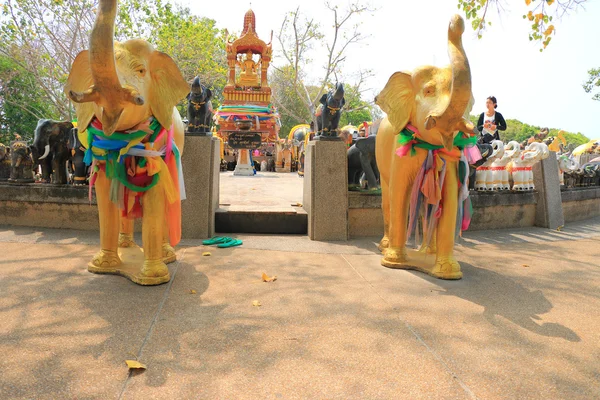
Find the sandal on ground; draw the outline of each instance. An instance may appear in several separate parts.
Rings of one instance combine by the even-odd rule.
[[[227,248],[241,245],[243,244],[242,240],[236,239],[231,239],[231,241],[228,241],[217,245],[218,248]]]
[[[232,240],[232,238],[227,237],[215,236],[210,239],[202,241],[203,245],[211,245],[223,243],[227,241]]]

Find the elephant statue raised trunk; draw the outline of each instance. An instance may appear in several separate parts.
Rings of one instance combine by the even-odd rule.
[[[173,246],[179,242],[181,231],[180,201],[184,196],[180,157],[183,150],[183,124],[175,105],[189,93],[189,87],[177,66],[169,56],[156,50],[148,42],[138,39],[128,40],[122,43],[114,42],[114,26],[117,9],[117,0],[100,0],[94,25],[90,37],[90,48],[78,54],[74,61],[64,90],[75,103],[78,122],[79,137],[85,149],[85,162],[92,165],[94,173],[90,180],[90,186],[95,185],[97,201],[99,210],[101,249],[87,266],[90,272],[122,275],[139,284],[146,285],[161,284],[171,279],[165,262],[175,260]],[[142,217],[143,254],[137,249],[122,249],[133,245],[133,219]]]
[[[460,267],[453,254],[455,236],[463,229],[467,229],[470,218],[468,191],[468,165],[479,158],[472,124],[467,119],[474,101],[471,91],[471,72],[461,39],[464,29],[464,20],[456,14],[450,21],[448,32],[448,49],[451,65],[444,68],[429,66],[420,67],[411,72],[397,72],[392,75],[384,88],[376,98],[376,102],[387,115],[379,127],[376,144],[376,158],[380,174],[384,223],[384,236],[379,245],[384,254],[382,265],[392,268],[416,269],[442,279],[459,279],[463,276]],[[407,239],[416,227],[420,215],[422,215],[423,241],[419,250],[406,249]]]

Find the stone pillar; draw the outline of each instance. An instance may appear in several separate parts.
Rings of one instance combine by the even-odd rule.
[[[254,167],[251,163],[250,150],[246,149],[238,149],[238,155],[236,167],[233,175],[240,176],[254,176]]]
[[[311,240],[348,240],[348,197],[346,144],[342,141],[311,141],[307,147],[305,157],[303,199],[303,206],[308,214],[308,235]]]
[[[184,149],[182,157],[182,165],[187,199],[182,202],[182,239],[204,239],[214,236],[215,228],[215,213],[219,203],[220,144],[218,138],[210,136],[193,136],[186,133]]]
[[[555,229],[565,224],[562,205],[562,198],[560,188],[559,173],[558,164],[555,152],[550,152],[549,157],[533,165],[533,174],[535,187],[538,192],[538,197],[536,209],[535,225],[541,227]]]

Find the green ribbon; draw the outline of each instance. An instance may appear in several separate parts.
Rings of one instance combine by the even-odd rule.
[[[398,143],[402,146],[407,145],[412,143],[410,151],[410,155],[413,156],[416,154],[416,148],[421,148],[427,150],[438,150],[444,148],[444,146],[431,144],[417,137],[416,138],[416,133],[405,127],[399,134]],[[461,150],[468,146],[476,144],[477,138],[476,136],[470,136],[461,131],[454,137],[453,146],[457,147]]]

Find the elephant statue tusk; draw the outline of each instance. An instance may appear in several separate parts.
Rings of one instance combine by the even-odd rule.
[[[48,143],[45,147],[44,154],[40,157],[37,159],[40,160],[44,159],[49,155],[50,149],[50,147]]]

